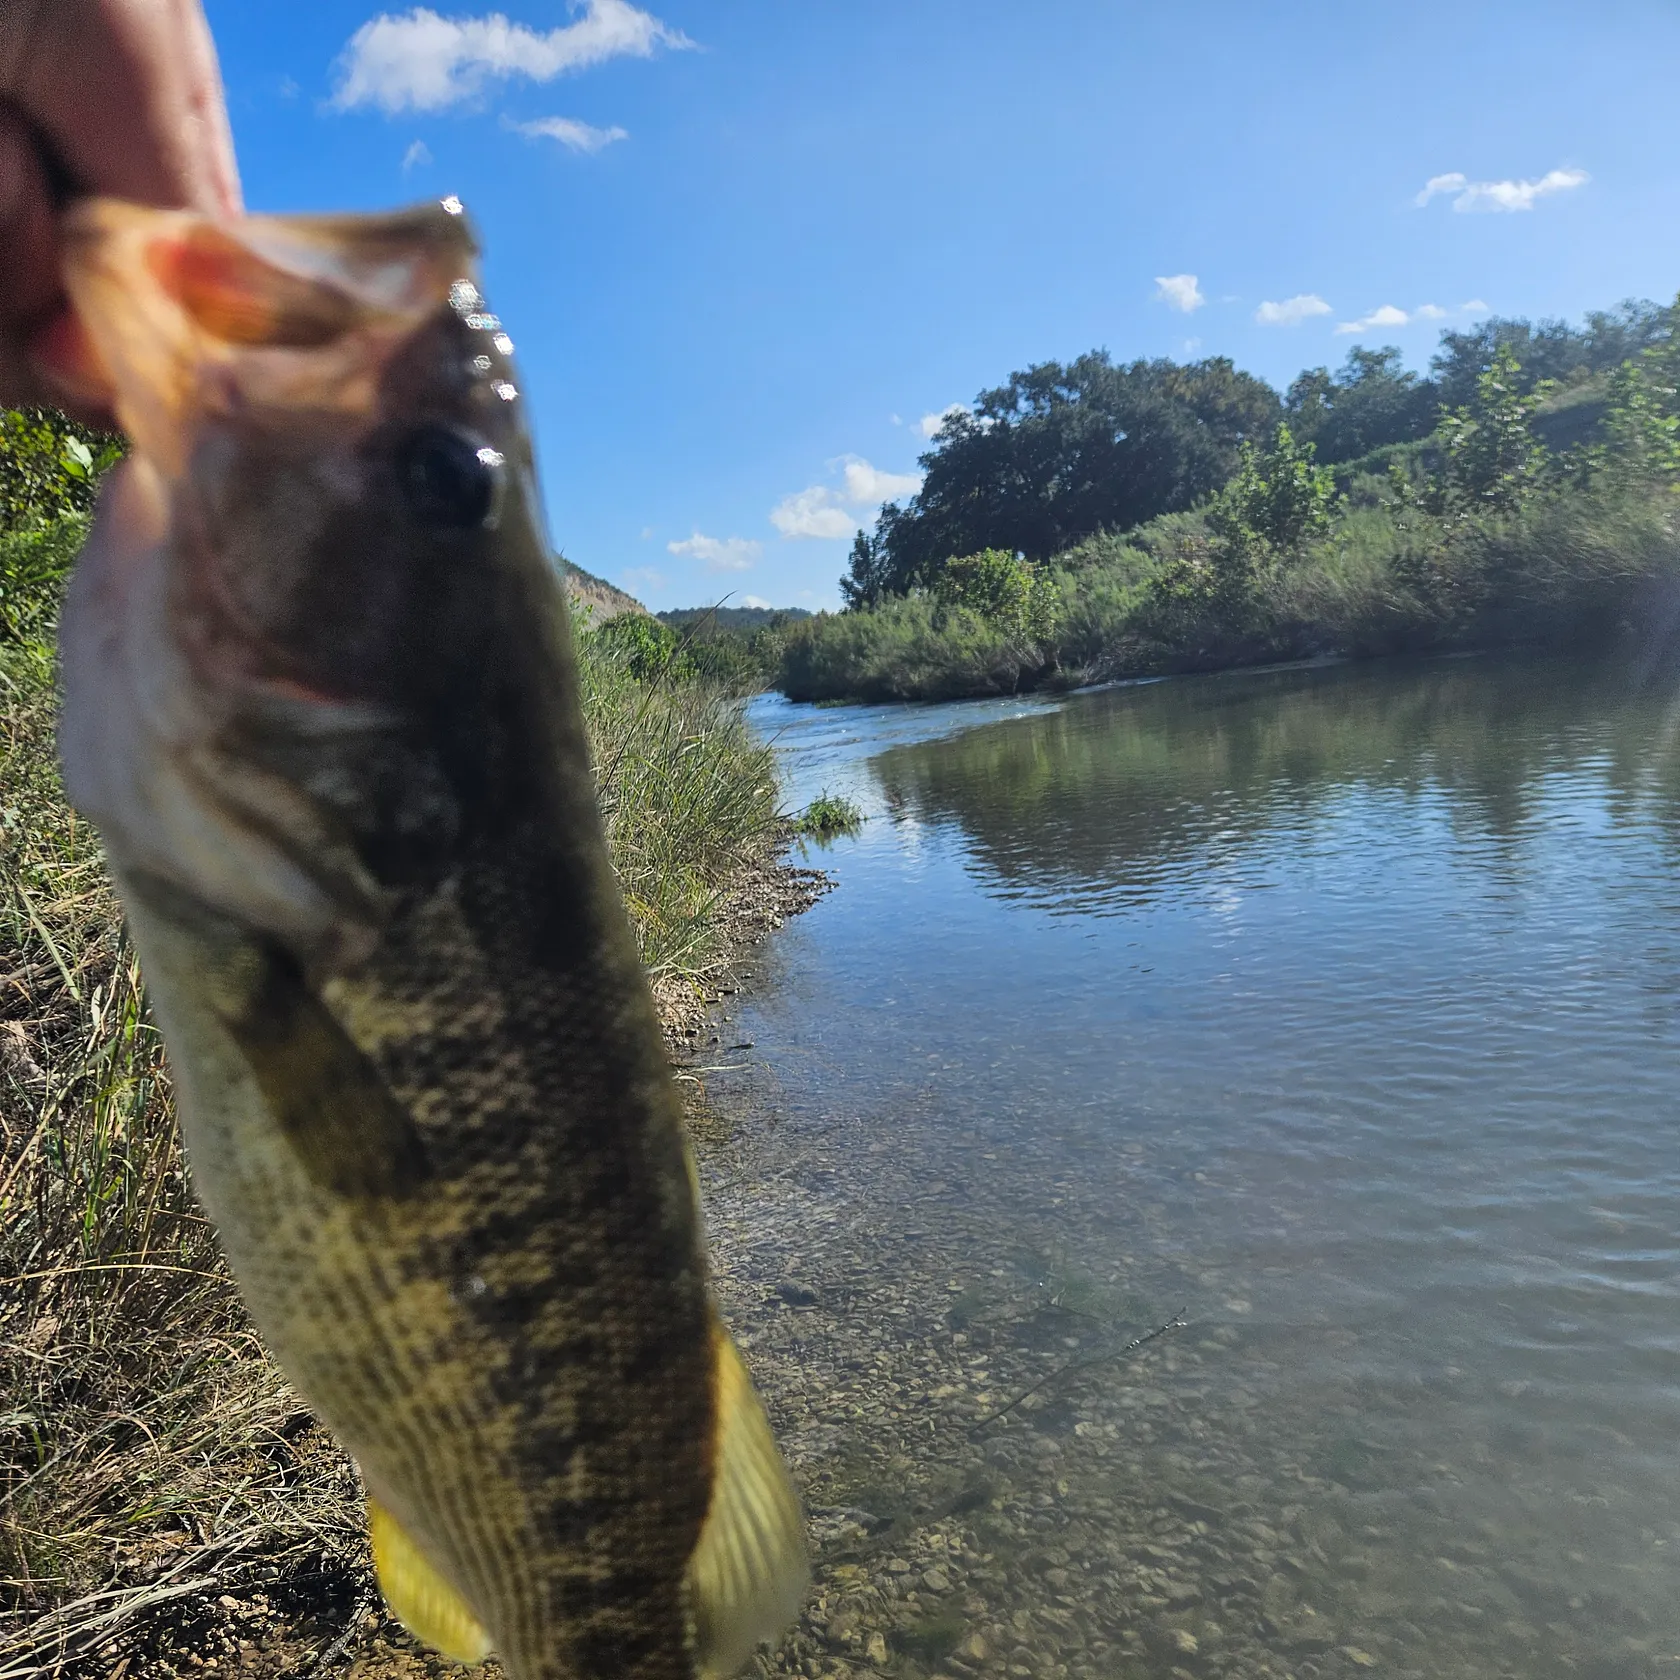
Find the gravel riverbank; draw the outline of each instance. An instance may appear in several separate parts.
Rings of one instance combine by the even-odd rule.
[[[719,1292],[808,1502],[816,1561],[814,1591],[798,1628],[759,1673],[831,1680],[1188,1680],[1345,1680],[1377,1669],[1413,1680],[1587,1675],[1633,1679],[1672,1672],[1672,1641],[1652,1625],[1633,1576],[1559,1583],[1539,1543],[1552,1513],[1537,1507],[1532,1526],[1465,1519],[1463,1490],[1450,1466],[1384,1449],[1403,1402],[1372,1393],[1357,1376],[1357,1330],[1257,1322],[1240,1277],[1202,1272],[1177,1254],[1161,1210],[1125,1196],[1126,1161],[1074,1177],[1026,1144],[1003,1157],[979,1134],[948,1138],[934,1160],[901,1145],[908,1116],[799,1113],[764,1065],[740,1059],[710,1080],[710,1098],[733,1128],[704,1152],[702,1167]],[[1305,1416],[1281,1396],[1304,1361],[1346,1369],[1324,1406]],[[1448,1365],[1414,1399],[1477,1380]],[[1115,1228],[1130,1227],[1136,1245],[1116,1263]],[[1080,1255],[1101,1253],[1106,1270],[1085,1271]]]

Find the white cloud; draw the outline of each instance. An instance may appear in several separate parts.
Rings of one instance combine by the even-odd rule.
[[[837,493],[827,486],[813,486],[784,498],[769,514],[770,521],[781,535],[788,538],[809,538],[830,539],[848,537],[858,526],[859,521],[841,509]]]
[[[771,604],[768,600],[751,594],[746,594],[741,599],[741,605],[755,609],[769,609]]]
[[[1335,334],[1349,334],[1375,329],[1405,327],[1413,317],[1408,312],[1393,305],[1384,304],[1358,320],[1337,324]],[[1446,313],[1429,304],[1423,308],[1433,310],[1438,315]],[[1422,316],[1424,310],[1420,309],[1417,313]]]
[[[1472,182],[1461,172],[1451,172],[1431,178],[1413,201],[1420,209],[1438,195],[1452,196],[1454,212],[1515,212],[1531,210],[1539,198],[1581,187],[1590,180],[1589,173],[1580,169],[1553,169],[1537,181],[1515,180]]]
[[[1478,299],[1471,300],[1452,309],[1429,303],[1419,305],[1409,312],[1391,304],[1384,304],[1358,320],[1338,324],[1334,333],[1341,335],[1378,329],[1403,327],[1411,323],[1443,321],[1453,317],[1487,312],[1487,305]]]
[[[881,471],[861,457],[849,456],[844,458],[844,480],[843,501],[854,504],[878,504],[902,495],[911,495],[920,489],[923,480],[920,474],[897,474]]]
[[[1171,308],[1184,313],[1190,313],[1205,304],[1207,300],[1199,288],[1197,275],[1192,274],[1155,277],[1156,287],[1155,299],[1167,304]]]
[[[1331,306],[1317,294],[1299,294],[1282,302],[1262,301],[1254,317],[1260,324],[1281,325],[1296,325],[1309,318],[1331,313]]]
[[[402,168],[405,174],[415,168],[431,164],[433,157],[428,146],[421,140],[417,139],[408,146],[403,159]]]
[[[850,536],[864,520],[860,512],[846,510],[871,510],[896,497],[914,494],[923,484],[920,474],[896,474],[882,471],[860,456],[850,455],[839,458],[844,472],[841,486],[815,485],[785,497],[768,515],[782,537],[833,539]],[[927,416],[922,423],[925,432]]]
[[[666,546],[671,554],[700,560],[712,571],[749,569],[762,552],[762,545],[757,541],[733,537],[721,539],[704,535],[696,531],[687,539],[669,542]]]
[[[1467,176],[1460,172],[1450,172],[1430,178],[1425,187],[1414,198],[1414,207],[1423,208],[1438,194],[1459,193],[1469,185]]]
[[[966,412],[966,404],[954,403],[942,410],[922,415],[915,428],[923,438],[930,439],[936,436],[948,417]]]
[[[478,18],[446,18],[425,7],[403,15],[381,14],[360,27],[340,55],[334,104],[341,110],[373,105],[392,115],[405,109],[438,110],[475,98],[489,80],[522,76],[540,83],[620,56],[649,57],[658,47],[685,48],[694,44],[679,32],[624,0],[584,0],[583,14],[575,22],[544,32],[513,23],[499,12]]]
[[[597,153],[614,142],[628,138],[628,131],[621,127],[601,128],[573,119],[562,117],[548,117],[525,122],[504,118],[504,127],[529,139],[552,139],[572,150],[588,154]]]
[[[623,569],[620,574],[621,582],[632,590],[643,588],[655,591],[663,589],[667,581],[665,575],[656,568],[648,567],[633,567]]]

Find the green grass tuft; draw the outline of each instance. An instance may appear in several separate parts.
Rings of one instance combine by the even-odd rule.
[[[793,822],[794,831],[802,837],[824,843],[835,838],[854,835],[860,831],[866,819],[860,807],[843,796],[830,794],[825,788]]]

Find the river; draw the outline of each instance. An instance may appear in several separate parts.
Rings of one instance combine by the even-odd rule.
[[[701,1075],[722,1130],[703,1167],[725,1298],[811,1503],[820,1552],[812,1612],[781,1662],[786,1673],[1029,1676],[1198,1675],[1639,1676],[1676,1673],[1680,1643],[1680,683],[1629,669],[1454,659],[1267,671],[1127,686],[1046,703],[827,710],[756,701],[754,722],[776,740],[793,805],[826,786],[865,808],[864,830],[815,857],[839,887],[782,933]]]

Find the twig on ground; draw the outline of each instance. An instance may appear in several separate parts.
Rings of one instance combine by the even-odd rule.
[[[377,1591],[370,1587],[359,1596],[351,1612],[346,1626],[336,1639],[317,1656],[310,1669],[312,1675],[320,1672],[345,1653],[368,1614],[376,1609],[378,1601]]]
[[[1022,1390],[1006,1403],[986,1415],[970,1426],[969,1433],[973,1435],[1013,1410],[1029,1397],[1065,1376],[1113,1362],[1134,1353],[1150,1343],[1187,1325],[1182,1308],[1168,1321],[1134,1338],[1122,1347],[1087,1359],[1069,1361]]]

